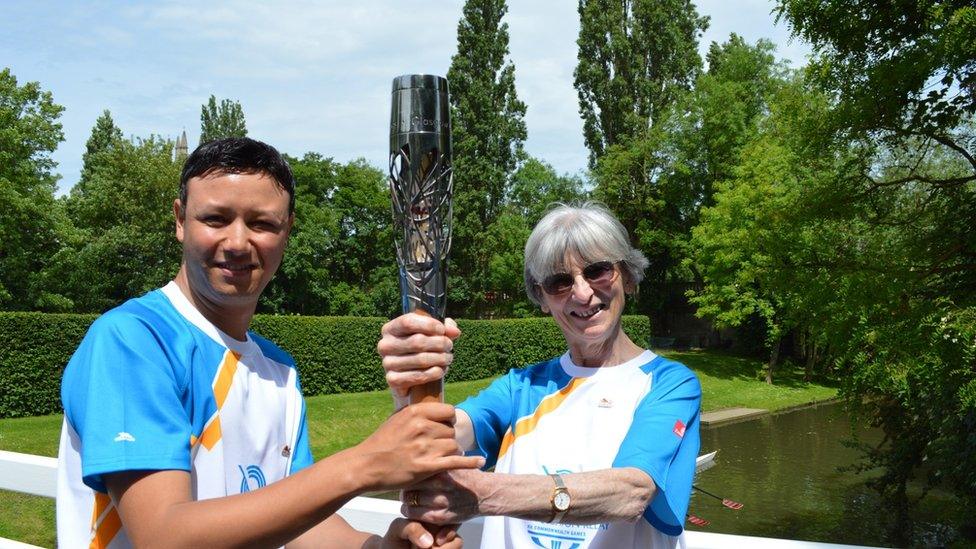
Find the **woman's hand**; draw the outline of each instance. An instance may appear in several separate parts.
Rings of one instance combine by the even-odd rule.
[[[481,506],[484,496],[481,492],[492,474],[474,470],[453,470],[433,476],[422,482],[414,485],[402,493],[401,498],[403,504],[401,511],[406,517],[432,524],[455,524],[483,514]]]
[[[380,354],[388,383],[400,403],[412,387],[439,380],[444,377],[453,359],[453,342],[461,333],[452,319],[446,319],[443,323],[429,316],[416,313],[407,313],[388,322],[382,328],[382,336],[377,346],[377,352]]]

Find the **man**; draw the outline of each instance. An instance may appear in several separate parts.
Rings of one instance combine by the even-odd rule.
[[[94,323],[65,370],[61,393],[65,412],[59,460],[58,535],[61,547],[193,546],[386,547],[460,545],[451,528],[429,533],[418,523],[397,519],[383,538],[355,531],[335,513],[345,502],[364,491],[397,489],[447,469],[478,467],[482,460],[460,456],[454,439],[452,406],[440,404],[415,406],[394,415],[363,443],[313,464],[308,439],[304,404],[292,358],[268,341],[247,331],[260,295],[279,266],[294,219],[294,181],[289,167],[274,147],[246,138],[231,138],[201,145],[186,161],[174,207],[177,239],[183,244],[183,264],[172,283],[105,313]]]

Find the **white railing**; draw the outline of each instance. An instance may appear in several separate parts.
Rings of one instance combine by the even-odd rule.
[[[0,451],[0,489],[17,491],[52,498],[56,496],[57,474],[57,462],[55,458]],[[719,549],[745,547],[759,549],[853,549],[859,546],[831,544],[692,531],[686,531],[687,549]],[[339,514],[354,527],[360,530],[380,534],[385,533],[390,522],[400,516],[400,502],[366,497],[356,497],[339,510]],[[483,523],[483,519],[477,518],[463,524],[459,530],[467,548],[479,549]],[[0,537],[0,548],[34,548],[36,547]],[[702,470],[710,466],[714,454],[699,457],[698,468]]]

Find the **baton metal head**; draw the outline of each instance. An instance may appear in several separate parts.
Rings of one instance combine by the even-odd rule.
[[[402,306],[403,313],[421,309],[440,320],[444,319],[446,311],[447,256],[451,245],[453,180],[448,85],[446,78],[430,75],[405,75],[393,79],[389,171]]]

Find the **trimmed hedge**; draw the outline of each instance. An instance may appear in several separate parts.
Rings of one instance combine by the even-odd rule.
[[[283,316],[257,315],[250,326],[254,331],[275,342],[290,353],[298,363],[304,395],[367,391],[386,388],[386,383],[375,347],[385,318]],[[64,367],[96,315],[0,313],[0,418],[60,413],[60,378]],[[447,376],[448,381],[462,381],[492,377],[523,366],[562,354],[566,345],[553,319],[543,318],[492,320],[458,320],[462,335],[455,350],[455,360]],[[624,316],[623,328],[637,344],[646,344],[650,331],[649,318],[641,316]]]
[[[0,313],[0,418],[50,414],[60,412],[60,381],[63,368],[97,315],[28,313],[5,313]]]

